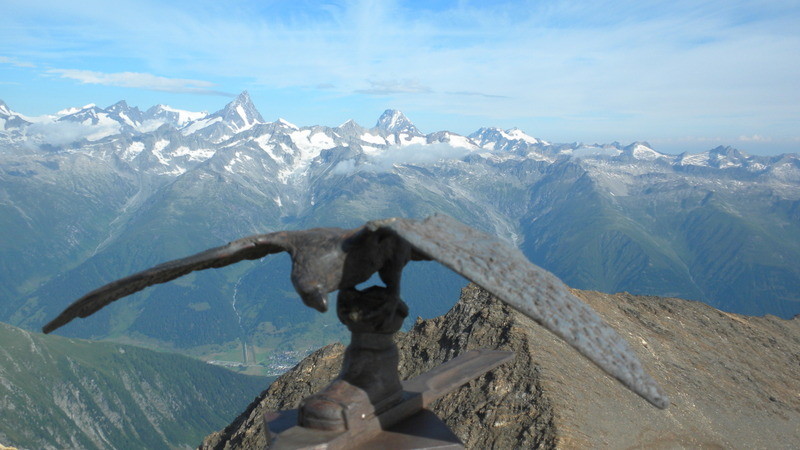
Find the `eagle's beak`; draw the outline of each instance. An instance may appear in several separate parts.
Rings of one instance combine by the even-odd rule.
[[[301,295],[302,300],[305,305],[324,313],[328,310],[328,297],[326,293],[318,292],[312,292]]]

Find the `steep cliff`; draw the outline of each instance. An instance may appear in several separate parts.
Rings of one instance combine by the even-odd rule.
[[[677,299],[579,291],[574,294],[589,304],[632,345],[645,366],[671,397],[672,405],[665,411],[654,408],[610,378],[554,336],[472,284],[464,289],[457,305],[444,316],[430,320],[418,320],[411,331],[399,337],[401,376],[407,378],[428,370],[471,348],[496,348],[516,351],[514,362],[501,367],[434,403],[432,410],[448,424],[469,448],[674,447],[699,448],[796,448],[800,441],[800,317],[789,321],[773,317],[749,317],[725,313],[700,303]],[[206,438],[201,449],[256,448],[264,444],[261,416],[264,411],[295,408],[301,398],[321,388],[336,376],[344,347],[337,344],[320,349],[276,381],[229,427]]]

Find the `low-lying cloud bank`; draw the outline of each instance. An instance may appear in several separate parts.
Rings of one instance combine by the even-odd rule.
[[[48,144],[56,146],[64,145],[84,139],[92,141],[101,139],[104,137],[119,133],[121,128],[118,123],[95,125],[64,121],[54,121],[52,122],[40,122],[34,123],[27,127],[25,133],[34,141],[40,144]]]
[[[475,150],[446,143],[434,143],[430,144],[413,144],[405,146],[391,146],[378,153],[367,155],[366,162],[358,163],[352,159],[345,160],[337,164],[331,171],[336,174],[349,174],[357,172],[386,172],[392,169],[394,165],[409,164],[428,164],[443,160],[461,159]]]

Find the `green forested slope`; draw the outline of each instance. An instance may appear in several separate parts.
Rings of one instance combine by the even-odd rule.
[[[168,448],[196,446],[205,434],[228,423],[259,392],[267,386],[267,379],[241,375],[182,356],[152,351],[130,346],[65,338],[28,332],[6,324],[0,325],[0,444],[26,448]]]

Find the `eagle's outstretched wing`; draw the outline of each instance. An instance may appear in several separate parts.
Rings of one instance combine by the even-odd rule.
[[[287,232],[277,232],[242,238],[220,247],[210,249],[188,257],[167,262],[127,277],[114,281],[87,294],[74,302],[57,317],[43,327],[43,333],[49,333],[66,324],[76,317],[85,318],[116,300],[141,290],[149,286],[170,281],[194,271],[225,266],[247,259],[258,259],[269,254],[288,250]]]
[[[476,283],[560,337],[612,376],[656,406],[666,408],[668,400],[653,379],[645,373],[635,355],[626,342],[589,307],[570,293],[566,286],[555,276],[531,263],[516,249],[444,215],[434,215],[423,221],[396,218],[369,222],[365,227],[352,230],[328,228],[299,231],[287,231],[248,237],[181,259],[168,262],[108,284],[81,297],[42,329],[46,334],[66,324],[76,317],[87,317],[112,302],[152,285],[169,281],[194,271],[225,266],[247,259],[258,259],[269,254],[288,251],[292,254],[292,281],[305,304],[322,311],[327,308],[327,293],[337,289],[354,287],[379,270],[387,270],[388,281],[395,281],[389,272],[401,270],[407,259],[393,257],[407,245],[411,247],[411,260],[433,259]],[[396,235],[399,240],[383,240],[386,232]]]
[[[421,221],[406,219],[389,219],[369,222],[366,228],[376,231],[380,229],[390,230],[410,244],[418,259],[429,259],[437,261],[481,286],[498,298],[532,319],[561,338],[609,374],[657,407],[666,408],[669,402],[655,381],[646,373],[629,345],[588,306],[572,294],[557,277],[528,261],[520,251],[488,235],[473,229],[447,216],[438,214]]]

